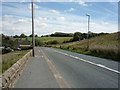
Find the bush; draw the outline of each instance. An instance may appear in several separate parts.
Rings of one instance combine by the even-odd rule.
[[[99,49],[91,49],[90,51],[92,55],[93,55],[106,58],[111,59],[115,59],[116,61],[119,57],[118,58],[118,53],[114,52],[116,51],[111,50],[107,50],[103,49],[105,50]]]
[[[32,49],[32,47],[30,46],[23,46],[22,45],[21,50],[25,50]]]
[[[12,49],[8,49],[4,48],[6,49],[2,49],[2,54],[8,53],[12,51]]]
[[[39,40],[35,39],[35,46],[41,46],[45,44]]]
[[[46,43],[48,44],[59,44],[59,42],[55,40],[54,41],[50,41]]]

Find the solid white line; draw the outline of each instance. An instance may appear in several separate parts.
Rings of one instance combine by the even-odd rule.
[[[105,66],[106,65],[98,64],[95,63],[84,59],[71,55],[61,52],[55,50],[55,52],[68,56],[79,60],[93,65],[103,68],[116,73],[120,74],[120,72],[118,71]]]

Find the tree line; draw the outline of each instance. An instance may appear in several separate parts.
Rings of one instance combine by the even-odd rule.
[[[21,38],[32,37],[34,35],[31,34],[28,36],[23,33],[20,35],[16,35],[12,37],[15,38]],[[35,36],[36,37],[38,37],[37,33]]]
[[[86,39],[88,39],[99,36],[103,35],[107,35],[109,33],[94,33],[90,32],[86,33],[76,32],[73,34],[73,37],[72,41],[78,41]]]
[[[73,37],[73,33],[66,33],[58,32],[53,33],[55,34],[45,35],[40,36],[42,37]]]

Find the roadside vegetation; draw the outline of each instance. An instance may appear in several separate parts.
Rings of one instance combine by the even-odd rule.
[[[55,33],[50,35],[46,35],[39,37],[36,34],[35,37],[35,45],[38,46],[51,47],[66,50],[83,54],[95,56],[105,58],[119,61],[120,59],[119,39],[120,32],[110,34],[108,33],[95,33],[89,32],[89,38],[86,33],[75,32],[74,34],[68,33],[63,33],[57,32]],[[9,68],[23,56],[31,49],[32,49],[31,45],[32,41],[32,35],[26,36],[28,35],[22,34],[20,36],[16,35],[11,37],[10,36],[6,36],[2,34],[2,73],[8,69]],[[21,43],[23,46],[21,47],[20,48]],[[24,46],[25,45],[30,45],[28,46]],[[88,42],[89,39],[89,44]]]
[[[35,40],[40,42],[44,44],[46,44],[50,42],[51,41],[57,41],[59,43],[63,43],[64,41],[68,41],[74,37],[35,37]],[[19,39],[24,40],[30,40],[28,41],[32,42],[32,37],[28,37],[24,38],[16,38],[17,40],[21,40]]]
[[[78,41],[76,40],[75,42],[71,42],[62,44],[50,45],[46,45],[49,47],[57,48],[61,49],[75,52],[88,55],[91,55],[104,58],[115,60],[118,60],[116,61],[120,60],[120,54],[119,43],[119,39],[118,34],[120,34],[120,31],[119,33],[105,34],[100,36],[89,38],[91,39],[84,39]],[[88,40],[89,40],[89,49],[88,46]],[[81,39],[80,35],[79,36]],[[74,36],[73,39],[75,38]]]
[[[7,36],[3,34],[2,35],[2,47],[0,49],[0,53],[2,50],[2,56],[1,54],[2,60],[2,64],[1,62],[0,68],[3,68],[1,70],[2,74],[4,72],[9,68],[21,58],[28,52],[32,49],[31,45],[30,47],[30,42],[26,40],[18,40],[14,38],[12,37],[14,36]],[[29,46],[26,46],[26,44],[29,45]],[[22,45],[24,46],[19,46]]]
[[[27,52],[31,51],[29,50],[22,50],[20,51],[16,51],[8,53],[2,55],[2,73],[3,73],[8,69],[21,58],[26,54],[27,54]]]

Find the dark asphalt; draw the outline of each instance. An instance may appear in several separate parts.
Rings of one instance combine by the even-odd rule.
[[[57,49],[42,47],[37,47],[35,51],[36,57],[32,58],[29,60],[25,69],[20,77],[18,81],[15,85],[15,87],[20,88],[20,87],[27,88],[27,87],[30,88],[45,88],[43,87],[54,88],[59,87],[59,86],[56,81],[56,80],[53,75],[46,62],[45,61],[44,57],[42,57],[42,54],[38,51],[41,49],[53,63],[61,75],[72,88],[118,88],[118,73],[112,71],[98,66],[93,65],[89,63],[79,60],[75,58],[58,53],[59,52],[66,53],[66,54],[81,58],[88,61],[98,64],[103,65],[110,68],[110,69],[118,71],[118,62],[113,61],[99,58],[91,56],[84,55],[72,52]],[[58,52],[56,52],[57,50]]]

